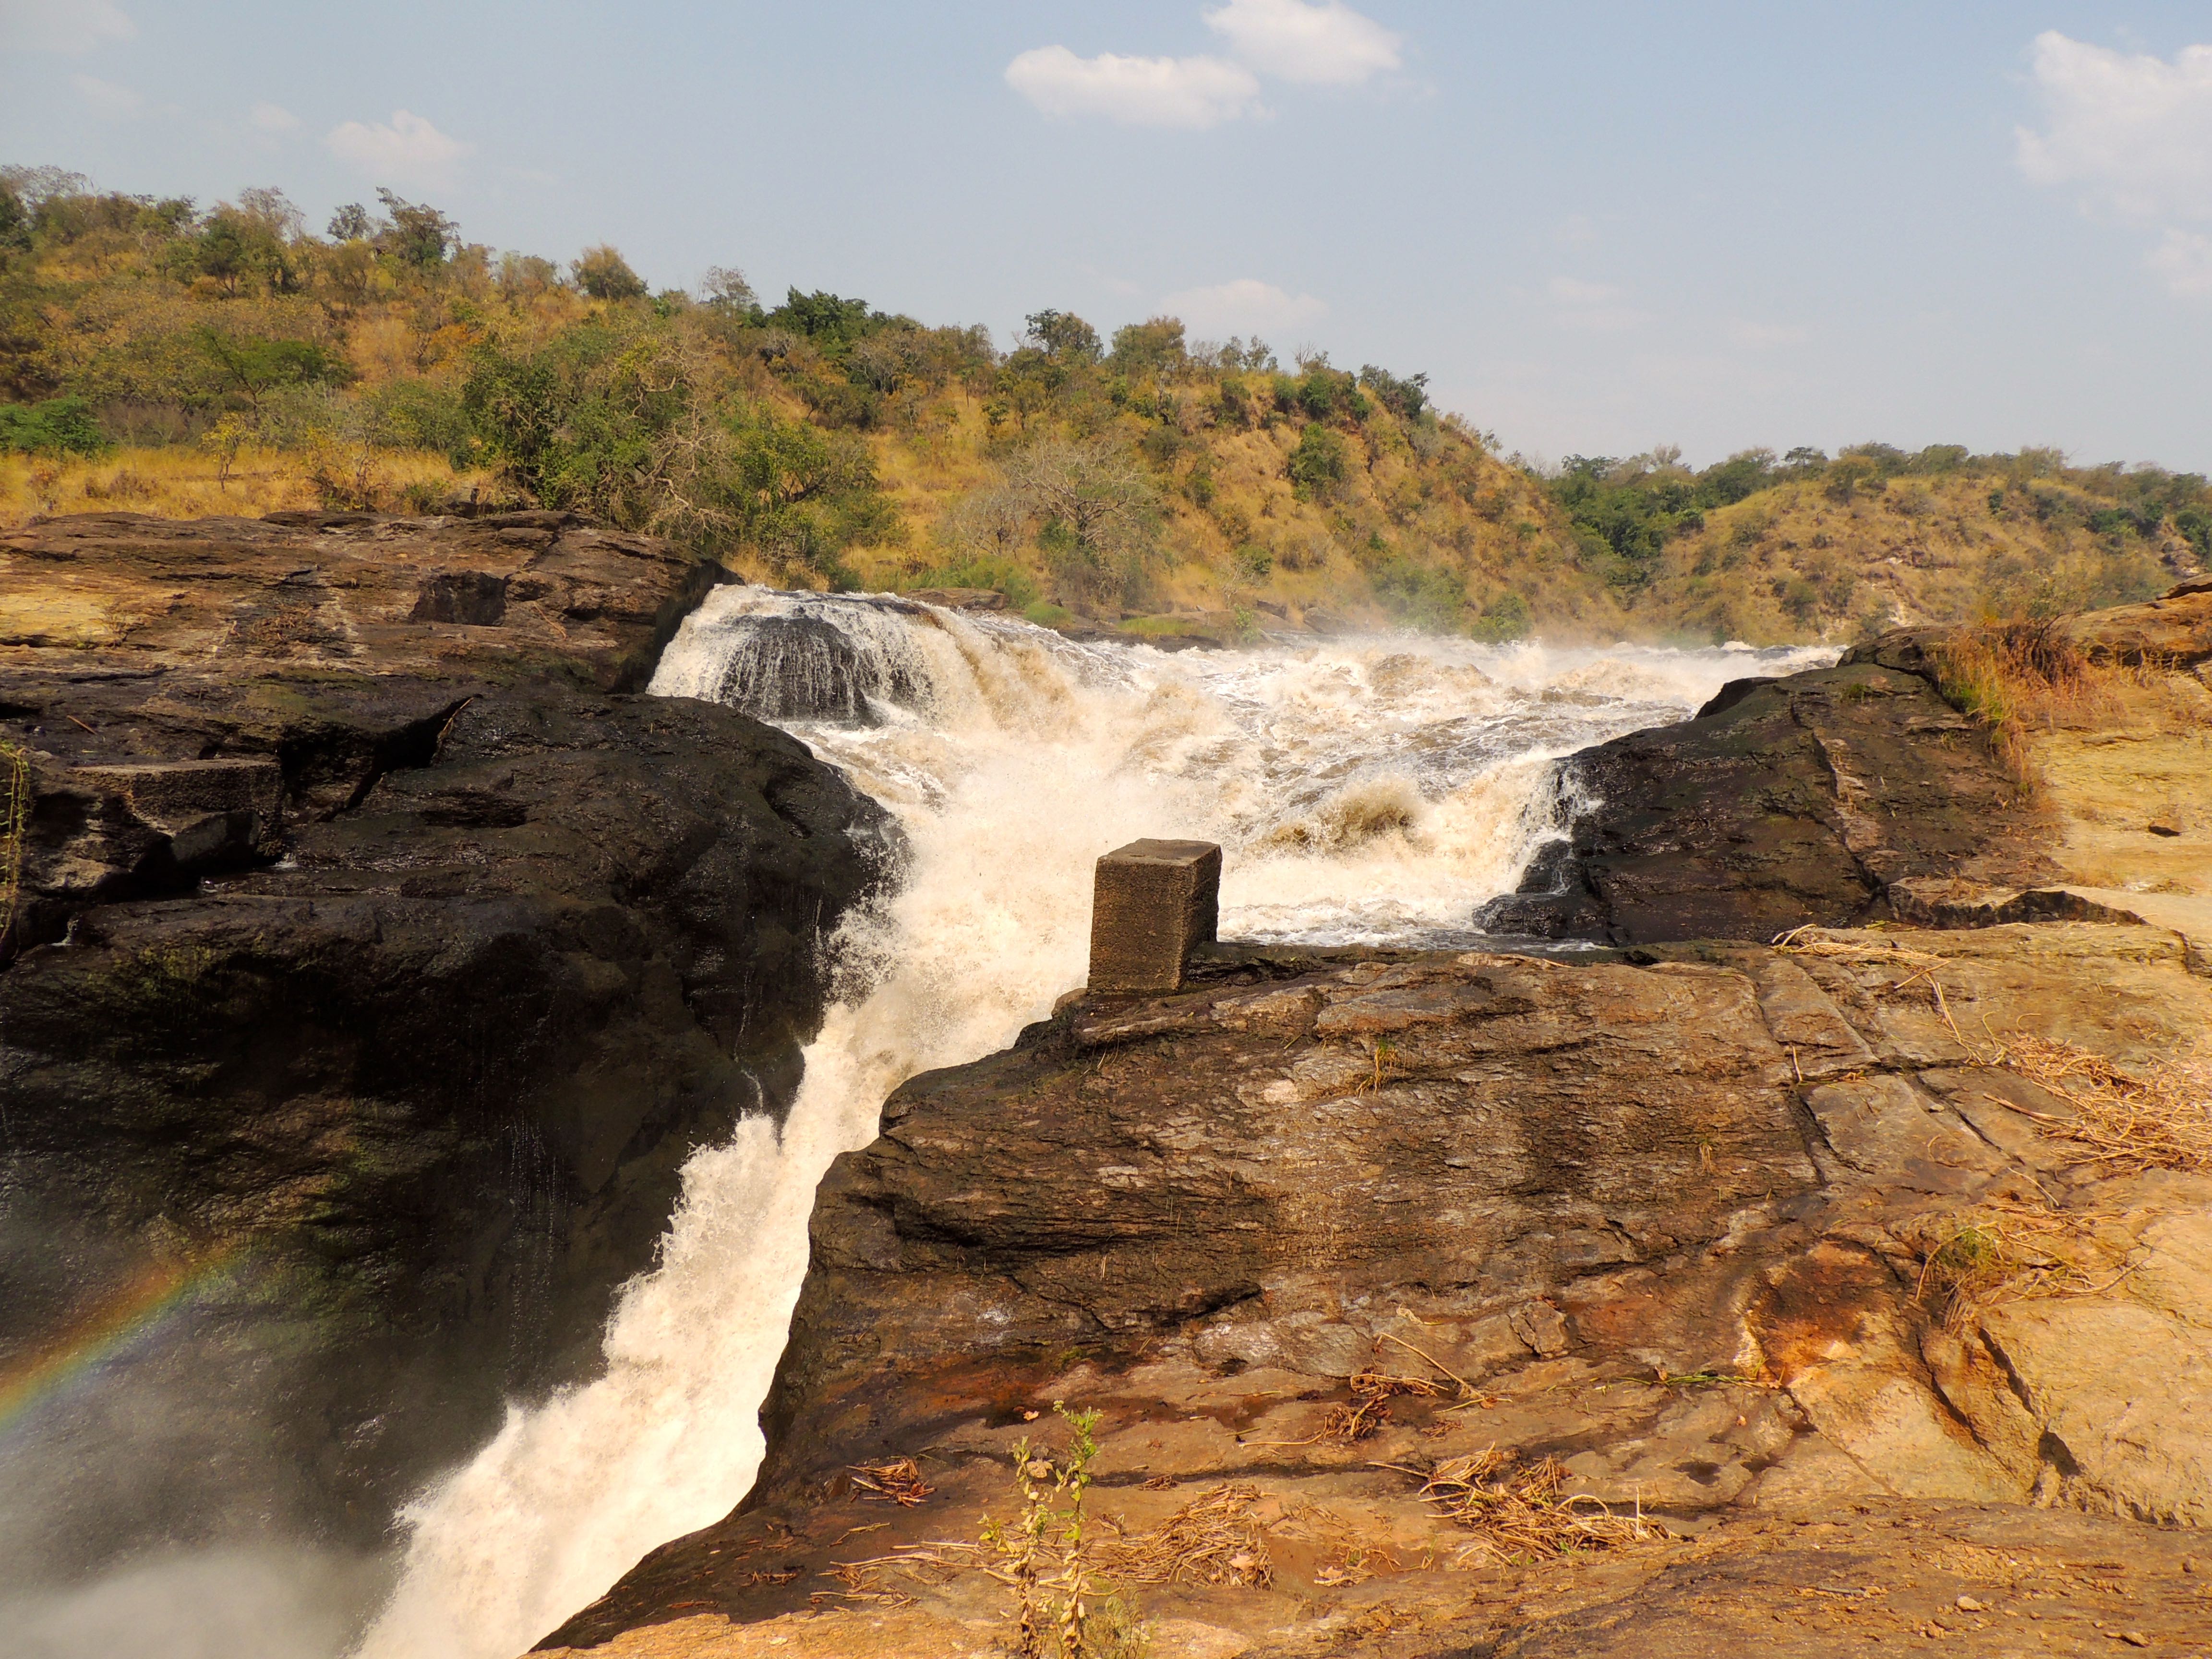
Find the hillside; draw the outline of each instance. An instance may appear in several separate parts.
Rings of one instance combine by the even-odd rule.
[[[787,586],[994,588],[1041,622],[1232,638],[1279,617],[1322,629],[1398,625],[1491,637],[1851,638],[1881,625],[2142,598],[2205,561],[2212,526],[2205,481],[2149,469],[2069,469],[2055,453],[1972,458],[1960,450],[1753,453],[1693,473],[1667,450],[1625,460],[1577,457],[1544,477],[1427,398],[1425,375],[1305,357],[1285,367],[1263,341],[1194,342],[1169,317],[1100,334],[1071,313],[1039,310],[1009,349],[977,327],[931,326],[824,291],[763,305],[736,270],[714,270],[698,292],[652,292],[612,247],[591,248],[568,266],[467,242],[446,215],[382,191],[380,211],[345,207],[319,237],[273,189],[214,206],[99,192],[75,175],[15,167],[0,173],[0,524],[104,507],[179,516],[320,505],[428,513],[494,502],[571,507]]]

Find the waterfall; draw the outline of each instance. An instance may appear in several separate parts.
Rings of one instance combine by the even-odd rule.
[[[658,1266],[626,1286],[606,1331],[605,1376],[534,1407],[514,1407],[490,1444],[404,1511],[408,1540],[399,1587],[359,1651],[362,1659],[511,1659],[599,1595],[652,1547],[720,1519],[745,1494],[763,1451],[757,1420],[806,1265],[806,1224],[815,1188],[834,1158],[874,1138],[881,1100],[905,1077],[999,1048],[1085,975],[1092,860],[1143,835],[1224,843],[1223,936],[1283,941],[1468,945],[1477,904],[1510,888],[1555,825],[1553,772],[1559,757],[1627,731],[1681,718],[1730,678],[1808,666],[1833,653],[1478,647],[1464,641],[1390,639],[1170,656],[1145,647],[1075,643],[1024,623],[883,598],[786,593],[736,586],[713,593],[668,648],[652,692],[728,701],[790,729],[900,817],[911,847],[899,890],[839,932],[843,994],[806,1054],[805,1078],[785,1124],[749,1118],[728,1143],[694,1154]]]

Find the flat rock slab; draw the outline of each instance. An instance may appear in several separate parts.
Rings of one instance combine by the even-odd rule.
[[[2191,1522],[2212,1485],[2202,1462],[2197,1336],[2212,1327],[2212,1248],[2197,1224],[2212,1188],[2188,1175],[2087,1178],[2051,1131],[2064,1104],[1990,1058],[1986,1032],[2047,1030],[2140,1064],[2202,1030],[2212,998],[2170,935],[2135,926],[2046,925],[1961,933],[1808,932],[1788,948],[1690,945],[1642,967],[1468,952],[1376,959],[1213,952],[1174,994],[1074,1001],[1006,1054],[909,1081],[886,1105],[883,1138],[839,1161],[817,1201],[811,1267],[765,1419],[770,1455],[744,1511],[653,1554],[547,1641],[598,1651],[751,1652],[765,1632],[806,1643],[892,1639],[979,1652],[1006,1634],[1006,1603],[977,1563],[916,1566],[900,1547],[969,1537],[1012,1512],[1011,1460],[1022,1440],[1059,1445],[1054,1401],[1099,1410],[1100,1536],[1146,1537],[1200,1501],[1237,1507],[1270,1580],[1141,1585],[1146,1607],[1193,1652],[1425,1654],[1861,1650],[1868,1632],[2009,1654],[2016,1627],[2124,1609],[2152,1641],[2187,1628],[2197,1590],[2169,1533],[2031,1506],[2039,1502]],[[2062,1210],[2138,1267],[2141,1291],[2006,1301],[1951,1322],[1919,1291],[1925,1238],[1991,1205]],[[1566,1570],[1507,1564],[1419,1497],[1423,1470],[1490,1448],[1559,1464],[1577,1501],[1645,1516],[1659,1533]],[[913,1511],[870,1501],[851,1466],[908,1456],[937,1490]]]

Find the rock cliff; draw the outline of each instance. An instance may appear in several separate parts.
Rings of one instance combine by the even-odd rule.
[[[890,851],[881,812],[787,736],[723,707],[637,696],[660,647],[717,572],[556,514],[459,521],[329,515],[174,523],[117,515],[46,523],[0,539],[0,727],[27,811],[0,997],[0,1370],[55,1376],[148,1295],[166,1309],[155,1337],[40,1406],[37,1433],[10,1437],[10,1476],[46,1493],[8,1542],[18,1570],[47,1575],[131,1543],[216,1534],[258,1509],[258,1523],[378,1537],[398,1497],[492,1428],[503,1401],[585,1373],[615,1289],[652,1260],[687,1153],[746,1113],[781,1109],[825,993],[822,939],[881,876]]]
[[[1930,650],[1943,629],[1895,633],[1851,651],[1836,668],[1778,679],[1733,682],[1690,722],[1634,733],[1579,754],[1563,775],[1560,811],[1565,835],[1529,867],[1519,893],[1486,905],[1480,921],[1500,932],[1634,944],[1696,938],[1766,939],[1800,923],[1930,919],[1915,889],[1931,884],[2030,890],[2069,878],[2051,854],[2058,833],[2051,801],[2025,791],[1993,752],[1984,731],[1940,696]],[[2165,599],[2073,617],[2060,632],[2092,662],[2154,672],[2191,670],[2212,658],[2212,592],[2201,581],[2185,584]],[[2116,741],[2101,718],[2085,722]]]

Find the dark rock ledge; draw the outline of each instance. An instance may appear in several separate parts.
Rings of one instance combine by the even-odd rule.
[[[1564,835],[1532,864],[1518,892],[1483,907],[1478,924],[1502,933],[1631,945],[1700,938],[1765,940],[1799,924],[1942,920],[1931,890],[2036,890],[2057,874],[2046,853],[2053,826],[1996,761],[1984,731],[1938,696],[1929,652],[1942,629],[1903,630],[1850,650],[1834,669],[1729,684],[1690,721],[1636,732],[1580,753],[1564,771],[1559,811]],[[2076,616],[2063,627],[2093,661],[2184,669],[2212,657],[2212,592],[2188,583],[2162,600]],[[2081,914],[2081,907],[2056,892],[2014,906],[2007,921]]]
[[[162,1336],[43,1408],[36,1432],[10,1437],[0,1482],[45,1495],[6,1534],[12,1572],[46,1577],[131,1544],[260,1527],[378,1538],[397,1498],[489,1432],[504,1401],[587,1374],[615,1289],[652,1261],[687,1154],[745,1113],[782,1109],[824,996],[823,936],[884,873],[885,819],[799,743],[726,708],[637,695],[680,618],[724,573],[559,514],[513,514],[463,522],[325,515],[175,523],[121,514],[53,521],[0,538],[0,735],[26,757],[32,792],[21,896],[0,970],[0,1367],[38,1362],[145,1282],[189,1286]]]

